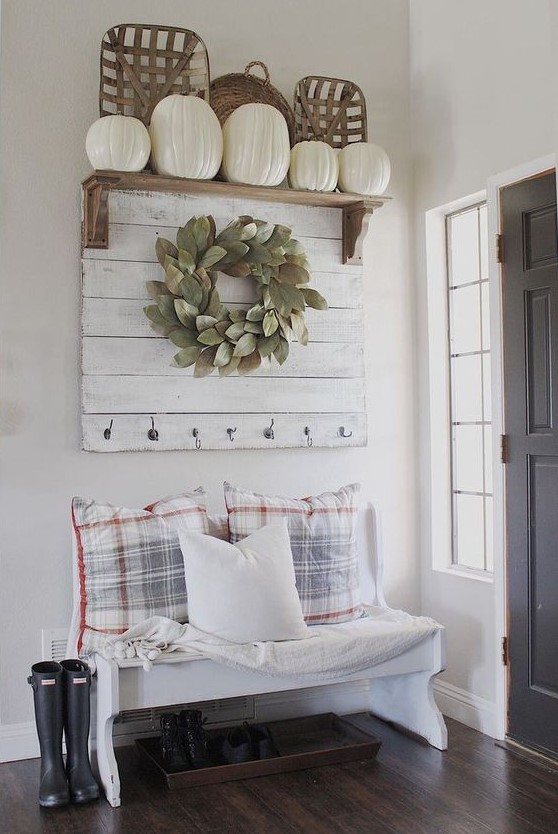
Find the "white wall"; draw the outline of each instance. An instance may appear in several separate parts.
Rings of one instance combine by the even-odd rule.
[[[488,177],[554,151],[553,130],[555,89],[550,38],[549,4],[544,0],[526,3],[521,0],[467,0],[411,0],[411,82],[413,157],[415,187],[417,322],[418,436],[420,455],[419,491],[421,496],[422,610],[447,625],[448,643],[448,668],[443,679],[489,708],[495,698],[496,644],[493,585],[433,571],[430,565],[430,495],[428,399],[428,360],[424,222],[424,212],[485,188]]]
[[[2,11],[1,78],[1,174],[2,178],[0,334],[1,389],[0,406],[0,728],[31,720],[31,693],[25,681],[30,665],[40,658],[40,628],[66,626],[70,611],[70,499],[76,492],[134,506],[201,483],[207,486],[211,510],[222,510],[221,484],[224,477],[248,488],[301,495],[360,480],[364,499],[375,501],[383,520],[388,599],[395,605],[417,610],[419,600],[416,544],[413,448],[412,326],[409,236],[408,7],[406,0],[345,0],[342,11],[335,0],[263,0],[245,5],[224,0],[189,5],[175,0],[97,0],[93,3],[64,0],[4,0]],[[79,452],[79,220],[80,182],[89,172],[83,137],[97,114],[99,43],[106,28],[123,21],[169,23],[194,29],[206,40],[213,76],[243,69],[250,59],[260,58],[270,66],[272,81],[290,99],[297,79],[311,73],[354,79],[366,93],[372,137],[388,150],[393,161],[392,204],[374,216],[366,254],[366,289],[369,444],[368,449],[223,453],[213,452],[96,455]]]

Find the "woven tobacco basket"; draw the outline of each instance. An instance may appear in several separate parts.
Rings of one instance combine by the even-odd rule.
[[[171,94],[197,95],[209,100],[209,64],[206,47],[198,35],[190,30],[171,27],[125,24],[120,24],[108,30],[103,37],[101,45],[100,70],[100,116],[118,114],[134,116],[148,126],[154,106],[164,97]]]
[[[271,85],[268,67],[262,61],[252,61],[246,67],[243,73],[233,73],[222,76],[214,80],[210,86],[210,102],[222,126],[229,115],[241,105],[249,103],[263,103],[271,105],[277,108],[285,118],[287,122],[291,144],[293,144],[294,124],[293,112],[284,97],[276,88]],[[264,71],[264,78],[260,79],[249,71],[255,66],[259,66]]]
[[[341,148],[352,142],[367,141],[367,127],[366,104],[361,89],[352,82],[340,79],[312,76],[307,76],[299,81],[295,89],[294,104],[295,142],[315,139],[323,141],[335,148]]]

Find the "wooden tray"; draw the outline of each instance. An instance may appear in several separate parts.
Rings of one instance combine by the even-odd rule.
[[[255,777],[362,759],[375,757],[381,745],[381,741],[342,718],[332,713],[269,723],[268,725],[281,756],[274,758],[170,773],[165,769],[160,754],[160,742],[158,737],[137,740],[136,744],[148,764],[169,789],[176,789]],[[209,735],[217,736],[227,730],[210,731]]]

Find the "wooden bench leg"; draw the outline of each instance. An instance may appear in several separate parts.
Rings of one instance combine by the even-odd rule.
[[[120,792],[120,780],[117,762],[114,754],[113,739],[113,722],[119,711],[119,671],[116,663],[96,655],[97,668],[96,679],[97,707],[96,739],[97,757],[97,764],[101,781],[107,800],[112,807],[117,807],[121,805]]]

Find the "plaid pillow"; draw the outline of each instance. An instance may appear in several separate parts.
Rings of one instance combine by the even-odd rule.
[[[157,615],[180,621],[187,620],[187,601],[183,561],[177,530],[191,530],[203,533],[210,532],[204,503],[205,493],[200,489],[193,492],[166,498],[141,510],[128,509],[79,497],[72,499],[72,515],[77,547],[80,605],[78,652],[88,654],[100,646],[102,633],[120,633],[150,616]]]
[[[305,621],[310,624],[339,623],[360,617],[358,567],[356,543],[356,525],[357,509],[355,501],[360,485],[354,484],[342,488],[336,492],[326,492],[314,497],[299,499],[266,496],[236,488],[225,482],[224,491],[229,520],[230,540],[234,544],[275,519],[283,517],[287,519],[298,591]]]

